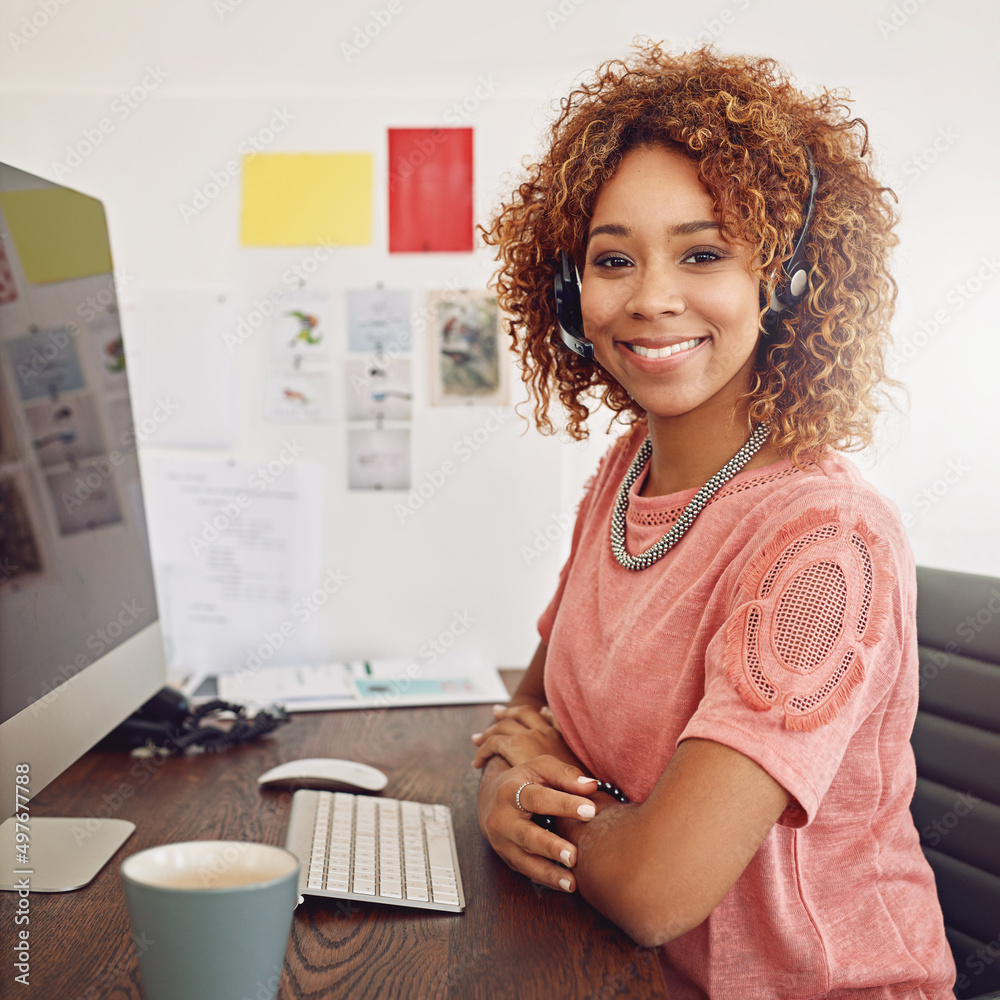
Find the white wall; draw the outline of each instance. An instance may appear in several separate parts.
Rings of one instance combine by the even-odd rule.
[[[918,563],[1000,574],[1000,543],[994,517],[1000,478],[997,462],[1000,281],[995,261],[1000,220],[991,165],[1000,153],[995,103],[1000,87],[996,13],[987,0],[807,3],[796,0],[745,0],[691,4],[646,0],[507,0],[501,5],[452,0],[393,0],[398,10],[364,49],[349,57],[343,49],[385,1],[182,0],[161,4],[97,0],[8,0],[0,25],[0,159],[102,198],[108,212],[116,267],[139,285],[222,284],[233,289],[240,314],[309,251],[244,249],[238,244],[239,188],[235,181],[198,218],[185,222],[179,210],[279,108],[295,117],[268,151],[373,151],[377,167],[374,246],[339,250],[309,282],[334,294],[382,281],[389,287],[482,286],[491,270],[489,254],[388,255],[386,245],[386,127],[448,125],[445,114],[486,80],[494,90],[466,119],[475,129],[476,216],[484,221],[522,157],[536,150],[554,101],[577,76],[604,58],[625,54],[633,35],[646,34],[685,46],[698,36],[716,36],[721,49],[771,54],[788,65],[804,84],[850,87],[888,179],[901,195],[898,338],[907,355],[893,369],[911,390],[909,414],[887,423],[879,455],[862,460],[869,477],[907,513]],[[263,422],[256,391],[269,360],[263,340],[244,343],[238,353],[240,433],[233,455],[250,459],[274,457],[291,430],[326,469],[327,510],[323,565],[344,568],[351,577],[323,624],[332,655],[411,653],[464,610],[478,620],[465,641],[503,665],[525,663],[534,644],[533,622],[550,594],[562,555],[555,547],[529,564],[521,552],[548,523],[575,504],[580,485],[606,444],[603,421],[589,446],[568,446],[509,421],[418,514],[401,525],[391,509],[398,496],[346,492],[343,422],[303,429]],[[484,409],[445,411],[428,407],[423,356],[418,344],[412,478],[439,466],[457,440],[484,423]],[[113,101],[155,69],[164,79],[77,167],[65,173],[66,147],[108,115]],[[141,328],[125,335],[152,361],[172,344],[143,342]],[[28,40],[30,20],[44,26]]]

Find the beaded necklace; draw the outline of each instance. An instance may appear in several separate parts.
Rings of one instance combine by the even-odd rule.
[[[634,571],[642,570],[656,562],[680,540],[715,493],[747,464],[765,442],[768,434],[768,425],[762,422],[758,425],[742,448],[716,473],[704,485],[695,495],[668,531],[649,549],[632,557],[625,548],[626,518],[630,491],[652,453],[651,438],[647,436],[632,462],[620,486],[612,514],[611,527],[611,545],[614,556],[622,567]]]

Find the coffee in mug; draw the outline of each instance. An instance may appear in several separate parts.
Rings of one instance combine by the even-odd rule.
[[[298,901],[298,858],[281,847],[236,841],[194,841],[151,848],[128,857],[121,868],[134,936],[143,946],[138,957],[147,1000],[273,1000],[277,993],[295,907]]]

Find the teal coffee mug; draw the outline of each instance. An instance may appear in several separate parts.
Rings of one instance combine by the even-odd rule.
[[[276,846],[234,841],[195,841],[153,847],[128,857],[120,867],[147,1000],[273,1000],[277,993],[298,894],[298,860],[291,852]]]

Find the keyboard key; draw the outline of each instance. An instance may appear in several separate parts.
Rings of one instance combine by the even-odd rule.
[[[432,867],[437,866],[452,869],[452,855],[450,839],[445,835],[428,832],[427,837],[427,858]]]

